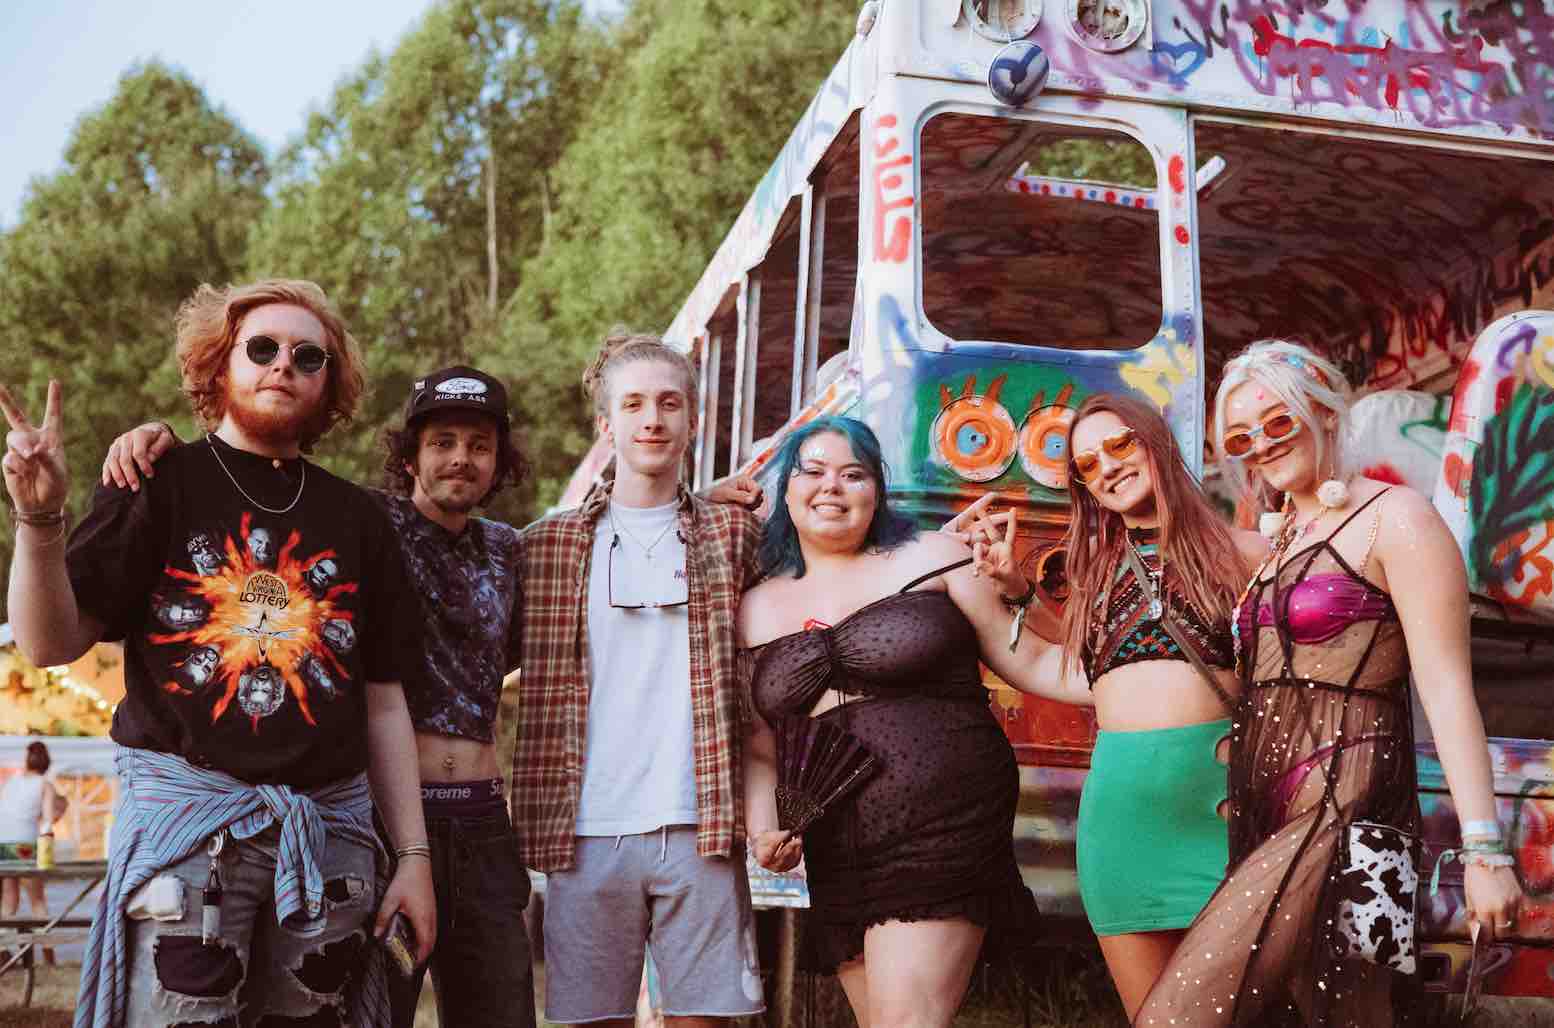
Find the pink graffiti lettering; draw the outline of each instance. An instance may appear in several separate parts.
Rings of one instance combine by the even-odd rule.
[[[905,173],[896,169],[909,168],[913,160],[909,152],[890,157],[901,143],[893,130],[897,124],[896,115],[885,115],[878,120],[875,129],[874,158],[874,256],[877,261],[899,263],[906,261],[910,251],[912,231],[911,209],[915,201]],[[886,201],[887,192],[897,193],[896,198]],[[893,217],[891,212],[902,212]]]

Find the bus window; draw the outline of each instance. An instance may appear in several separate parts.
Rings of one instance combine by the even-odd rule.
[[[1200,193],[1198,210],[1201,286],[1211,377],[1224,360],[1251,340],[1268,337],[1296,338],[1334,356],[1356,386],[1369,389],[1413,387],[1436,391],[1450,389],[1458,364],[1480,329],[1504,314],[1554,303],[1554,233],[1554,163],[1355,136],[1200,119],[1195,120],[1195,148],[1221,156],[1225,167]]]
[[[952,339],[1002,342],[1065,349],[1131,349],[1148,343],[1160,329],[1163,308],[1155,169],[1145,146],[1116,132],[958,113],[936,115],[923,126],[920,142],[923,252],[923,312],[934,327]]]
[[[823,219],[817,233],[822,237],[816,348],[816,380],[812,394],[800,397],[805,405],[822,392],[843,366],[849,345],[857,277],[860,165],[858,141],[859,115],[855,112],[831,146],[813,178],[816,204],[822,206]]]
[[[794,337],[800,263],[807,256],[801,252],[800,199],[794,198],[787,206],[766,257],[759,266],[761,286],[753,403],[749,411],[753,452],[762,449],[762,442],[779,430],[789,418],[794,359]],[[742,460],[750,455],[742,452]]]
[[[704,465],[703,487],[727,474],[730,466],[732,412],[736,388],[737,318],[731,296],[715,319],[708,324],[708,335],[712,343],[708,350],[708,381],[716,383],[715,394],[708,398],[707,409],[715,412],[715,419],[701,429],[703,439],[712,445],[709,464]]]

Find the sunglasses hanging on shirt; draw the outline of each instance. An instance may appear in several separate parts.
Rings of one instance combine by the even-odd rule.
[[[624,550],[622,536],[617,532],[613,536],[609,549],[607,576],[607,587],[608,603],[610,607],[624,610],[669,609],[688,605],[688,582],[682,572],[669,580],[675,583],[659,597],[652,599],[642,599],[632,602],[628,599],[618,601],[614,584],[617,553]],[[685,538],[677,532],[682,544]]]

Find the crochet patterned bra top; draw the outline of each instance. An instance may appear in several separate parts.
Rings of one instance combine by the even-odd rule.
[[[1113,669],[1146,660],[1188,660],[1177,643],[1151,611],[1149,599],[1125,561],[1119,561],[1109,596],[1099,597],[1081,659],[1091,685]],[[1234,642],[1227,617],[1209,617],[1172,584],[1171,575],[1164,575],[1164,606],[1204,664],[1215,669],[1234,667]],[[1145,537],[1137,545],[1146,571],[1156,582],[1160,581],[1160,558],[1156,544]],[[1104,614],[1099,608],[1105,602]]]

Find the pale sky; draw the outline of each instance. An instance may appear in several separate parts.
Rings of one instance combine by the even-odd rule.
[[[135,62],[155,57],[182,69],[202,85],[210,101],[255,135],[273,157],[287,140],[302,129],[308,109],[325,104],[334,85],[361,62],[373,46],[388,52],[433,4],[433,0],[266,0],[262,3],[209,0],[0,0],[0,228],[15,225],[28,180],[58,171],[69,132],[80,115],[107,102],[121,75]],[[621,0],[591,0],[590,9],[614,9]]]

